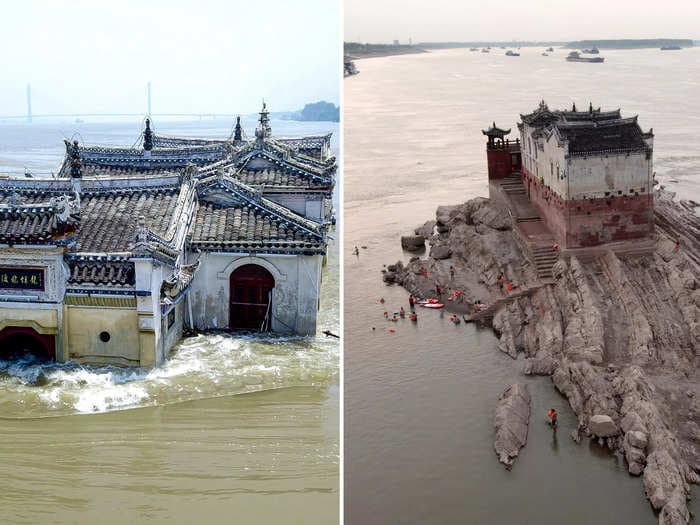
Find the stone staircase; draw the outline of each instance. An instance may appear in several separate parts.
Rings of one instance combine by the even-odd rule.
[[[487,308],[469,316],[464,316],[465,322],[473,322],[478,321],[485,324],[490,323],[495,315],[501,308],[506,306],[511,303],[516,299],[525,296],[529,296],[537,290],[547,285],[545,282],[534,286],[514,291],[507,295],[499,298],[487,307]]]
[[[525,195],[526,191],[519,174],[513,173],[501,181],[501,187],[504,193],[508,195]]]
[[[552,245],[536,245],[531,248],[531,253],[538,277],[544,281],[553,279],[553,272],[552,268],[559,258],[559,255]]]

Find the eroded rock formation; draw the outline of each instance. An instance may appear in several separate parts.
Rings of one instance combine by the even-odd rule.
[[[449,309],[468,313],[476,301],[494,306],[492,325],[499,338],[499,349],[514,357],[521,351],[526,355],[524,373],[550,375],[556,388],[566,396],[579,421],[573,435],[597,435],[612,449],[624,454],[631,474],[643,476],[644,489],[662,524],[684,524],[690,520],[686,503],[690,483],[697,483],[700,470],[700,264],[700,219],[693,209],[695,203],[677,202],[668,192],[657,192],[655,199],[656,235],[645,254],[599,250],[590,255],[562,256],[553,268],[554,282],[540,282],[535,269],[524,254],[511,225],[509,215],[480,197],[458,206],[440,206],[435,221],[418,228],[415,233],[425,235],[434,252],[451,254],[448,259],[427,257],[394,267],[393,279],[418,297],[434,297],[436,284],[441,287]],[[499,276],[512,283],[521,296],[511,299],[499,288]],[[455,290],[462,292],[456,299],[451,293]],[[606,432],[597,425],[605,421]]]
[[[494,447],[500,462],[510,469],[519,453],[520,449],[526,445],[529,425],[530,409],[531,398],[527,386],[516,383],[506,388],[499,396],[494,419],[495,434]]]

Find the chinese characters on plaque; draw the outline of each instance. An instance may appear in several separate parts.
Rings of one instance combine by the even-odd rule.
[[[0,289],[9,289],[44,290],[44,269],[21,268],[5,267],[0,267]]]

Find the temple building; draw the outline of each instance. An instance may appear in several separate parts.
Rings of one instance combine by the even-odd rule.
[[[0,347],[5,358],[15,348],[30,348],[34,354],[59,361],[149,367],[161,364],[186,328],[261,331],[310,335],[315,334],[331,195],[336,165],[328,150],[329,136],[294,139],[273,139],[267,112],[264,107],[253,139],[244,138],[239,119],[233,138],[221,141],[170,138],[170,144],[154,134],[147,119],[142,144],[136,148],[87,147],[66,142],[66,156],[55,179],[0,178]]]
[[[498,199],[507,194],[522,216],[528,215],[523,198],[532,206],[561,249],[579,248],[648,237],[653,233],[653,131],[642,132],[636,117],[623,118],[620,110],[604,111],[591,105],[584,111],[577,111],[575,104],[571,110],[550,110],[543,100],[533,112],[522,115],[518,128],[521,137],[512,142],[504,137],[511,132],[493,125],[482,133],[488,137],[487,149],[488,169],[491,196]]]

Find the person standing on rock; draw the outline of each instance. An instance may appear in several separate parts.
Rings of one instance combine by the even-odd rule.
[[[454,280],[455,270],[453,265],[450,265],[449,272],[450,272],[450,276],[451,280]]]

